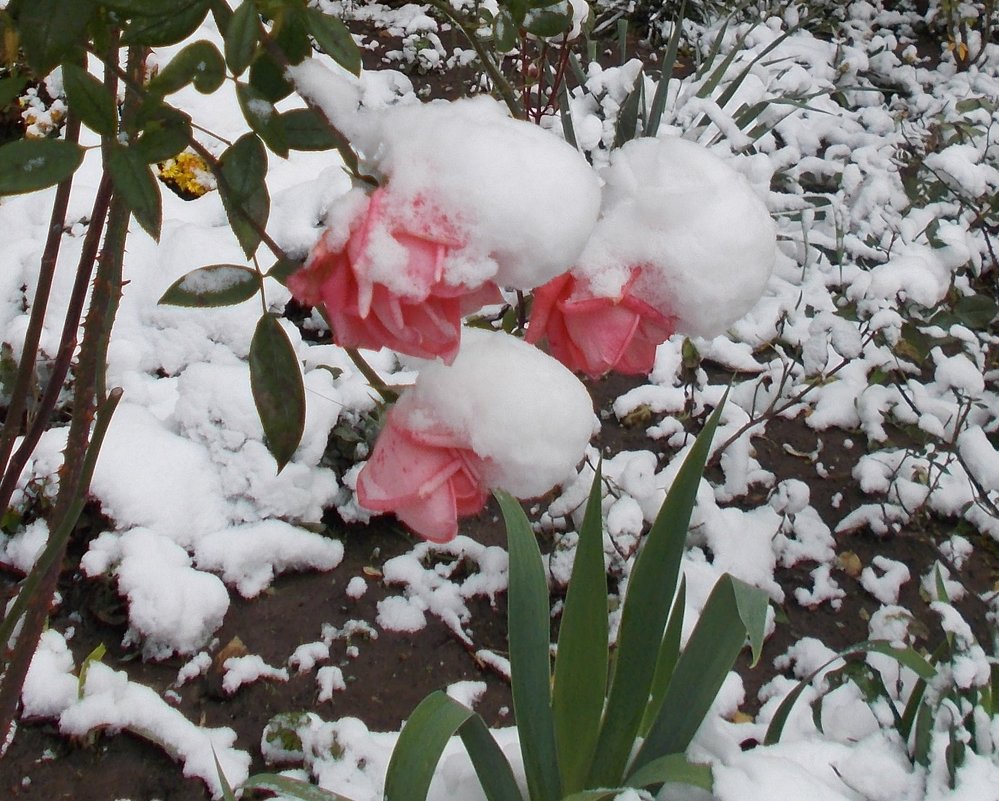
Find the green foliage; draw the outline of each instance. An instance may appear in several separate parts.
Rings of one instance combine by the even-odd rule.
[[[49,187],[71,176],[83,161],[84,149],[74,143],[56,139],[32,139],[12,142],[0,147],[0,195],[21,194]]]
[[[79,116],[82,122],[98,134],[109,137],[114,135],[118,126],[118,114],[115,99],[111,97],[105,87],[85,70],[76,64],[63,64],[63,82],[70,110]]]
[[[162,221],[162,203],[159,184],[155,178],[142,153],[134,148],[113,144],[109,149],[107,159],[107,168],[111,176],[116,192],[127,204],[137,222],[153,239],[158,240]]]
[[[196,269],[177,280],[166,291],[159,300],[160,304],[188,307],[216,307],[230,305],[242,302],[252,297],[259,291],[261,283],[259,273],[244,266],[231,264],[216,264]]]
[[[265,313],[259,320],[250,345],[249,364],[252,393],[263,428],[268,448],[277,462],[279,471],[288,463],[300,443],[305,423],[306,406],[304,385],[299,362],[292,343],[277,317]]]
[[[252,134],[246,134],[224,152],[220,160],[221,174],[218,187],[229,222],[241,246],[248,257],[252,256],[260,243],[269,213],[270,203],[265,181],[267,166],[266,150],[260,138]]]

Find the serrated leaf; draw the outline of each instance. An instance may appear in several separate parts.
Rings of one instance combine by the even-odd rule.
[[[314,8],[307,8],[305,12],[305,28],[315,40],[320,50],[354,75],[359,75],[361,70],[361,59],[360,52],[349,31],[342,21],[331,15],[325,14]]]
[[[135,15],[128,23],[122,37],[122,43],[126,45],[144,45],[153,47],[174,44],[185,39],[196,31],[207,15],[211,0],[187,0],[172,6],[167,12],[145,15]]]
[[[118,117],[116,100],[99,80],[77,65],[67,63],[62,66],[64,88],[66,92],[70,110],[79,117],[83,123],[101,136],[113,137],[117,129]]]
[[[216,46],[205,40],[199,40],[186,46],[170,60],[150,82],[148,88],[150,92],[164,96],[175,92],[192,83],[200,93],[209,94],[217,90],[225,80],[225,63]]]
[[[224,48],[225,52],[225,60],[234,76],[239,76],[248,68],[253,59],[259,35],[260,26],[258,10],[252,0],[244,0],[233,13],[226,28]]]
[[[231,264],[214,264],[191,271],[173,283],[159,299],[159,304],[187,307],[218,307],[236,304],[253,297],[260,287],[260,279],[255,271],[244,266]]]
[[[221,158],[221,177],[218,187],[229,222],[241,246],[248,257],[254,253],[261,239],[261,231],[266,224],[269,213],[269,198],[264,180],[266,173],[267,162],[266,151],[261,141],[256,135],[246,134],[224,152]]]
[[[288,111],[280,115],[289,149],[305,151],[323,151],[341,147],[347,143],[336,136],[319,114],[308,108]]]
[[[40,77],[46,75],[61,62],[72,54],[81,51],[87,39],[87,27],[95,7],[91,0],[32,0],[21,5],[17,25],[21,45],[24,50],[27,62],[34,73]]]
[[[4,108],[20,96],[28,82],[26,78],[22,77],[9,77],[0,80],[0,108]]]
[[[115,144],[108,151],[107,166],[113,182],[115,191],[127,204],[136,220],[140,225],[153,239],[158,241],[162,219],[162,204],[159,185],[151,170],[142,154],[133,149]]]
[[[550,38],[563,34],[568,30],[571,20],[566,13],[543,10],[536,10],[528,14],[525,18],[524,27],[530,33],[540,38]]]
[[[505,53],[510,52],[516,46],[517,36],[517,26],[510,13],[507,9],[501,8],[493,22],[493,27],[494,45],[498,53]]]
[[[142,131],[134,147],[143,157],[147,163],[160,162],[175,156],[187,147],[191,139],[191,122],[188,116],[168,106],[160,106],[158,112],[146,114],[142,126]]]
[[[304,431],[306,407],[305,394],[300,364],[290,339],[275,315],[265,314],[260,318],[251,341],[249,357],[251,388],[255,403],[264,431],[267,446],[277,463],[279,473],[292,457],[300,442]]]
[[[261,50],[257,54],[250,66],[249,79],[250,84],[263,96],[272,103],[276,103],[291,94],[294,90],[292,84],[286,79],[284,70],[265,51]]]
[[[496,495],[505,521],[509,556],[508,605],[508,634],[513,702],[530,799],[534,801],[558,801],[562,795],[551,701],[550,633],[549,629],[550,607],[544,568],[535,536],[519,502],[506,492],[496,491]]]
[[[27,139],[9,143],[0,147],[0,195],[21,194],[52,186],[71,176],[83,161],[85,150],[77,144],[57,139]]]
[[[249,84],[237,82],[237,96],[242,113],[253,131],[261,137],[271,150],[281,157],[287,157],[288,151],[288,146],[282,118],[277,112],[271,102]]]

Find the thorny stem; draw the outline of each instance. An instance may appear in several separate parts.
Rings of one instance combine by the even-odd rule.
[[[12,452],[26,409],[34,378],[39,344],[44,325],[48,302],[62,240],[73,179],[72,175],[58,185],[53,203],[47,238],[41,260],[38,282],[31,305],[31,313],[16,377],[10,393],[11,397],[0,439],[0,469],[6,474],[11,471],[16,478],[20,473],[20,466],[13,465],[7,470]],[[65,137],[67,141],[78,142],[81,124],[77,116],[71,114],[66,125]],[[0,510],[8,508],[9,498],[0,489]],[[35,417],[41,416],[36,412]]]

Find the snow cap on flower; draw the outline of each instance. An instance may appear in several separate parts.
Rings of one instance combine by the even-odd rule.
[[[594,415],[591,399],[582,383],[563,365],[536,348],[504,333],[467,329],[460,350],[452,366],[429,362],[422,368],[415,386],[402,397],[410,410],[420,410],[421,417],[410,415],[412,425],[443,426],[457,434],[486,464],[484,471],[485,484],[491,488],[501,488],[522,499],[542,495],[571,475],[593,433]]]
[[[535,125],[510,118],[500,103],[484,97],[397,107],[370,115],[352,139],[366,155],[366,163],[383,177],[393,215],[420,214],[420,208],[429,206],[452,227],[451,234],[465,244],[446,259],[443,278],[449,284],[474,288],[488,281],[516,289],[529,289],[542,284],[571,267],[580,254],[600,212],[600,181],[583,157],[571,146]]]
[[[634,139],[613,153],[609,167],[601,174],[605,181],[602,216],[573,274],[587,280],[592,295],[617,297],[632,276],[632,267],[640,266],[643,273],[631,292],[676,321],[676,329],[685,334],[714,337],[749,311],[763,293],[776,256],[776,228],[763,202],[739,173],[701,145],[676,137]]]

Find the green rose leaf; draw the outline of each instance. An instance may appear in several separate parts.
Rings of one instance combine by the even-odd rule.
[[[267,166],[266,151],[262,142],[255,134],[246,134],[224,152],[221,158],[221,179],[218,188],[231,226],[241,246],[248,257],[254,253],[261,240],[261,234],[269,214],[269,198],[264,180]]]
[[[94,4],[89,0],[32,0],[20,5],[17,23],[20,39],[28,64],[36,75],[44,76],[70,55],[81,52],[87,40],[89,22],[94,10]]]
[[[244,83],[237,83],[237,96],[242,113],[250,126],[264,141],[268,147],[283,158],[288,156],[288,145],[282,118],[275,109],[272,103],[252,86]]]
[[[169,4],[165,9],[162,3],[157,6],[157,10],[146,13],[140,12],[130,20],[122,38],[122,44],[129,45],[163,46],[180,42],[195,32],[205,18],[209,10],[210,0],[184,0],[175,4]]]
[[[253,297],[260,287],[260,277],[255,271],[244,266],[231,264],[214,264],[191,271],[172,284],[159,300],[159,304],[187,307],[217,307],[237,304]]]
[[[211,94],[221,86],[225,78],[225,63],[220,52],[213,44],[205,40],[199,40],[184,47],[159,73],[149,84],[149,92],[163,96],[173,93],[192,83],[198,91],[204,94]]]
[[[88,73],[85,69],[73,64],[64,64],[62,69],[64,86],[71,111],[76,114],[85,125],[102,136],[114,136],[117,129],[118,119],[116,100],[98,79]]]
[[[225,60],[233,74],[237,76],[243,73],[249,66],[253,59],[259,34],[259,15],[253,0],[245,0],[242,4],[234,11],[228,23],[225,34]]]
[[[267,446],[277,462],[279,471],[288,463],[300,443],[304,429],[306,408],[304,385],[299,362],[290,339],[276,316],[267,313],[260,318],[251,341],[249,362],[252,393],[264,431]]]
[[[306,9],[305,24],[309,34],[315,39],[319,49],[353,74],[358,75],[361,69],[361,59],[360,52],[349,31],[340,19],[313,8]]]
[[[28,139],[13,142],[0,147],[0,195],[20,194],[30,192],[57,184],[72,175],[82,162],[85,150],[76,144],[56,139]]]
[[[107,165],[117,194],[125,200],[137,222],[155,241],[159,239],[162,217],[162,203],[159,186],[143,155],[136,149],[115,145],[109,150]]]

